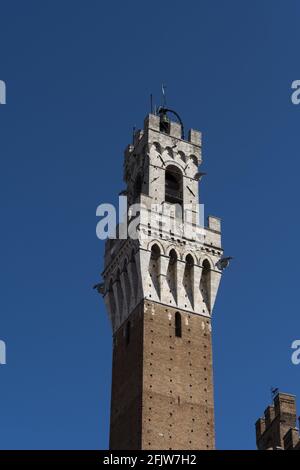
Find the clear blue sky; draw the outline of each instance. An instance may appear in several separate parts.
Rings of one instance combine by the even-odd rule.
[[[214,313],[214,362],[217,446],[221,449],[255,448],[254,422],[269,403],[271,386],[297,394],[300,413],[300,368],[291,364],[290,342],[300,338],[299,303],[299,172],[299,136],[300,106],[292,106],[290,99],[290,84],[299,78],[300,8],[296,1],[229,0],[100,2],[69,0],[48,2],[0,0],[0,78],[7,82],[7,106],[0,106],[0,193],[1,223],[0,338],[7,342],[7,366],[0,366],[0,446],[5,449],[30,448],[106,449],[108,444],[111,361],[111,331],[102,299],[91,289],[103,267],[103,243],[96,239],[96,206],[102,202],[115,202],[122,183],[123,150],[130,140],[133,125],[140,126],[149,110],[149,95],[152,91],[159,102],[161,81],[167,84],[169,104],[179,112],[187,126],[202,130],[204,143],[202,170],[209,174],[202,182],[201,195],[207,212],[223,219],[223,243],[227,254],[235,258],[223,278]]]

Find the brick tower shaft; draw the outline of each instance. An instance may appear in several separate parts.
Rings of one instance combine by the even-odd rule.
[[[126,326],[118,331],[115,340],[113,360],[110,449],[198,449],[214,449],[214,431],[211,332],[210,319],[181,312],[181,332],[176,330],[175,317],[178,309],[169,308],[153,302],[146,301],[141,303],[129,317],[130,327],[130,339],[126,335]],[[124,356],[128,359],[124,364]]]

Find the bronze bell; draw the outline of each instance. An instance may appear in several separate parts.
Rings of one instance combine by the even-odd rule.
[[[160,129],[162,132],[169,133],[170,129],[170,121],[167,115],[167,113],[166,111],[162,109],[160,113]]]

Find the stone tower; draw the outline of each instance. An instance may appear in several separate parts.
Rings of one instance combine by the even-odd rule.
[[[257,448],[260,450],[300,450],[299,430],[296,426],[297,422],[296,407],[296,396],[285,393],[277,393],[273,400],[273,404],[267,407],[264,413],[264,417],[258,419],[256,423],[256,438]]]
[[[202,175],[197,168],[201,163],[201,132],[191,129],[186,140],[184,136],[183,126],[178,114],[161,107],[158,114],[149,114],[144,121],[144,129],[135,132],[133,142],[125,149],[124,178],[126,189],[122,193],[128,197],[128,217],[119,228],[119,239],[107,239],[105,250],[105,264],[101,289],[112,325],[113,335],[113,360],[110,435],[110,449],[213,449],[215,444],[211,328],[211,316],[222,272],[222,256],[220,219],[208,216],[208,227],[201,225],[201,211],[198,204],[198,186]],[[125,222],[129,224],[128,232],[137,234],[124,238]],[[172,112],[176,116],[176,120],[168,118]]]

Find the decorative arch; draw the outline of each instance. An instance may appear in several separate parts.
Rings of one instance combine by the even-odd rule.
[[[189,158],[193,161],[194,165],[198,167],[198,159],[196,155],[192,154],[191,155],[190,153]]]
[[[211,263],[212,265],[211,259],[207,256],[206,256],[203,261],[202,264],[203,267],[206,266],[210,269],[211,269]]]
[[[186,251],[183,256],[183,259],[185,259],[188,257],[186,256],[191,256],[193,260],[193,264],[196,265],[198,264],[198,260],[195,254],[190,252],[191,251]]]
[[[165,172],[165,202],[172,204],[179,204],[182,208],[183,204],[183,174],[181,169],[177,165],[171,164],[166,167]]]
[[[158,298],[160,299],[160,257],[161,251],[159,246],[158,243],[153,243],[151,247],[151,254],[149,262],[149,267],[148,271],[150,276],[151,283]]]
[[[155,239],[156,240],[153,240],[149,243],[147,247],[148,251],[151,251],[153,245],[157,244],[159,248],[161,253],[164,254],[165,254],[165,250],[163,246],[160,241]]]
[[[177,259],[181,259],[181,256],[175,244],[172,244],[170,245],[166,248],[165,253],[168,256],[170,256],[170,253],[172,250],[175,251],[176,255],[177,255]]]
[[[159,259],[161,252],[159,245],[159,244],[154,242],[152,246],[151,247],[151,258],[157,260]]]
[[[150,145],[150,152],[156,151],[157,153],[162,154],[162,148],[159,142],[156,141],[154,142]]]
[[[165,167],[166,170],[168,166],[172,166],[174,167],[174,171],[181,172],[183,174],[184,169],[184,165],[182,163],[182,165],[178,162],[175,160],[167,160],[169,161],[165,161],[166,165],[166,169]]]
[[[200,266],[204,267],[203,266],[203,264],[205,260],[207,260],[211,267],[211,270],[214,265],[214,263],[212,259],[209,255],[205,253],[204,255],[203,253],[203,255],[199,257],[199,262]]]

